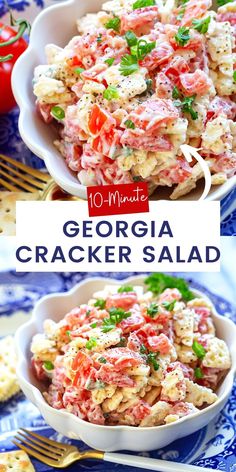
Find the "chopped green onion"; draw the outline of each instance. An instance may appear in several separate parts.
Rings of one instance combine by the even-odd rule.
[[[156,359],[156,354],[152,352],[151,352],[147,355],[147,359],[150,364],[152,364],[153,367],[156,372],[159,368],[159,364]]]
[[[175,36],[175,39],[177,43],[181,46],[185,46],[188,42],[190,40],[190,36],[189,32],[190,30],[184,26],[181,27],[180,26]]]
[[[199,343],[195,340],[192,345],[192,349],[193,351],[199,359],[203,359],[205,357],[206,353],[206,351],[204,347]]]
[[[74,72],[79,75],[83,72],[85,71],[85,69],[80,67],[76,67],[78,68],[74,69]]]
[[[159,308],[157,304],[153,302],[152,302],[148,308],[147,309],[147,314],[152,318],[156,317],[155,316],[158,312]]]
[[[175,304],[177,301],[176,299],[170,302],[166,301],[162,302],[162,304],[166,310],[171,311],[173,311]]]
[[[147,86],[147,90],[150,90],[151,89],[153,84],[153,80],[151,79],[146,79],[145,81]]]
[[[136,0],[138,1],[134,2],[132,6],[133,10],[143,8],[148,6],[152,6],[156,4],[155,0]]]
[[[43,363],[43,367],[47,370],[49,371],[54,369],[54,366],[52,362],[50,361],[46,361]]]
[[[134,290],[133,286],[125,285],[120,287],[119,286],[118,293],[120,293],[133,292]]]
[[[180,95],[180,93],[177,87],[175,86],[174,85],[172,92],[172,98],[174,99],[178,99]]]
[[[103,93],[103,97],[109,101],[114,100],[112,99],[117,99],[119,98],[119,94],[117,88],[114,86],[109,85],[105,91]]]
[[[103,364],[106,364],[107,362],[107,360],[102,356],[98,358],[98,361]]]
[[[145,354],[147,350],[144,344],[142,344],[140,348],[140,352],[141,354]]]
[[[116,31],[117,32],[119,32],[120,26],[120,21],[119,17],[114,17],[114,18],[109,20],[105,25],[106,28],[108,29],[112,29]]]
[[[88,311],[87,309],[86,316],[87,317],[89,317],[91,312],[91,309],[89,309]]]
[[[131,31],[127,31],[125,35],[125,38],[129,47],[135,46],[137,44],[138,40],[138,39],[135,34]]]
[[[109,58],[104,61],[104,62],[108,64],[108,66],[112,66],[113,62],[114,64],[115,58]]]
[[[67,330],[66,333],[69,338],[70,338],[70,335],[71,331],[69,330]]]
[[[97,299],[95,303],[94,302],[94,307],[97,307],[101,309],[104,309],[106,304],[106,300],[104,299]]]
[[[196,367],[198,368],[195,368],[194,372],[195,378],[200,379],[204,377],[202,370],[200,367]]]
[[[123,56],[120,63],[120,67],[119,69],[122,75],[127,76],[132,74],[138,70],[139,68],[137,60],[138,59],[134,56],[126,54],[126,55]]]
[[[131,129],[135,129],[135,125],[132,120],[129,120],[129,119],[124,122],[124,123],[126,127],[127,128]]]
[[[139,176],[133,176],[133,180],[134,182],[138,182],[142,181],[142,178]]]
[[[202,20],[194,19],[192,21],[193,26],[195,30],[196,30],[202,34],[203,34],[207,33],[209,25],[211,18],[210,16]]]
[[[236,84],[236,69],[233,73],[233,79]]]
[[[109,309],[109,318],[104,318],[103,321],[102,326],[102,330],[104,333],[108,332],[116,327],[116,324],[118,324],[124,319],[128,318],[131,314],[131,312],[127,312],[121,308],[117,308],[113,307]]]
[[[90,325],[92,329],[93,328],[96,328],[97,327],[97,323],[95,322]]]
[[[97,345],[97,339],[93,337],[92,337],[86,342],[85,347],[89,350],[90,350]]]
[[[51,113],[54,118],[58,120],[61,120],[65,118],[65,111],[59,106],[53,106],[51,110]]]

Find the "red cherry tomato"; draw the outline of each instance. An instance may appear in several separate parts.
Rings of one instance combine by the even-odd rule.
[[[19,38],[17,41],[10,45],[0,47],[0,56],[6,56],[10,54],[13,55],[12,59],[2,62],[0,62],[0,92],[1,90],[0,99],[0,113],[6,113],[12,109],[16,104],[12,91],[11,86],[11,76],[13,67],[16,61],[20,55],[24,52],[27,47],[27,43],[23,38]],[[8,41],[17,34],[11,27],[7,26],[0,22],[0,44]]]

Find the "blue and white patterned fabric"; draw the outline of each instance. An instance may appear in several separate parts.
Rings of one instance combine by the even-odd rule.
[[[17,108],[8,114],[0,116],[0,153],[8,154],[16,159],[28,164],[36,168],[43,168],[43,161],[35,156],[24,144],[21,139],[18,130],[17,122],[18,120],[18,110]],[[221,235],[225,236],[236,235],[236,189],[235,189],[223,199],[221,207],[222,224],[221,225]],[[16,17],[22,16],[22,11],[27,19],[32,22],[35,17],[40,11],[42,9],[61,0],[8,0],[8,3]],[[9,21],[6,5],[4,1],[0,0],[0,15],[1,21]]]
[[[156,451],[140,453],[142,455],[174,461],[192,464],[226,472],[236,472],[236,382],[235,384],[232,394],[226,406],[220,415],[213,420],[208,426],[193,434],[186,439],[180,439],[162,449]],[[32,306],[37,299],[48,292],[63,291],[67,290],[85,278],[91,277],[91,273],[57,273],[39,274],[7,272],[0,274],[0,335],[12,333],[12,327],[17,325],[28,319]],[[14,449],[11,440],[19,427],[29,428],[53,439],[75,444],[82,450],[88,447],[82,442],[71,441],[52,430],[44,421],[37,408],[26,399],[22,393],[0,406],[0,451],[10,451]],[[221,314],[236,320],[236,312],[234,307],[220,296],[211,293],[198,282],[191,280],[191,285],[207,294],[215,305],[217,310]],[[68,469],[72,472],[84,469],[89,469],[95,472],[111,472],[115,469],[127,472],[134,469],[125,466],[111,465],[102,462],[86,460],[79,465],[75,464]],[[120,279],[133,275],[133,273],[105,273],[92,275],[96,276],[109,277]],[[37,472],[51,472],[53,469],[33,459],[34,466]],[[173,461],[173,472],[175,469]]]

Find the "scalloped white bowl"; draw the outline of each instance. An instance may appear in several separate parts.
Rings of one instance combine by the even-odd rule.
[[[16,63],[12,75],[12,85],[14,94],[17,102],[20,108],[19,129],[22,138],[28,147],[38,156],[43,159],[49,172],[58,185],[68,192],[81,198],[87,199],[87,191],[86,187],[80,184],[75,174],[70,171],[63,158],[54,146],[53,142],[57,137],[51,125],[44,124],[36,112],[35,105],[35,99],[32,89],[32,80],[34,73],[34,69],[37,65],[46,63],[44,51],[46,44],[53,43],[63,47],[76,33],[76,27],[75,20],[80,17],[89,12],[95,12],[99,10],[103,0],[88,0],[81,2],[77,0],[69,0],[65,2],[60,2],[44,10],[37,16],[32,28],[29,47]],[[226,183],[218,187],[213,187],[206,200],[220,200],[232,190],[236,184],[236,176],[229,178]],[[200,182],[196,189],[179,200],[198,200],[202,192],[202,185]],[[152,197],[154,199],[169,199],[169,192],[167,188],[159,188]]]
[[[207,424],[217,415],[224,406],[228,399],[233,385],[234,375],[236,371],[236,327],[232,321],[217,314],[214,308],[213,317],[218,335],[225,340],[230,350],[232,361],[232,366],[218,390],[219,398],[216,403],[209,406],[203,410],[169,425],[153,427],[137,428],[129,426],[102,426],[89,423],[64,410],[57,410],[48,405],[41,392],[43,388],[33,375],[30,364],[30,346],[32,338],[37,332],[43,332],[43,323],[45,319],[50,318],[57,322],[69,311],[77,305],[82,303],[86,303],[95,291],[102,290],[105,284],[120,284],[118,280],[99,278],[85,280],[66,293],[58,293],[43,297],[35,306],[31,320],[19,328],[16,333],[16,341],[18,356],[17,374],[21,387],[27,398],[36,405],[47,423],[58,432],[73,439],[80,439],[93,448],[105,451],[115,451],[123,449],[134,451],[148,451],[163,447],[175,440],[193,433]],[[133,277],[125,280],[131,285],[136,284],[144,285],[144,277]],[[204,294],[194,289],[195,293],[203,297],[207,298]]]

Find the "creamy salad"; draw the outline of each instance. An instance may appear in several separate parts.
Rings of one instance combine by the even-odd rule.
[[[63,156],[69,168],[77,174],[79,182],[85,186],[126,183],[140,180],[148,182],[150,193],[160,186],[171,187],[171,198],[176,199],[190,192],[204,175],[200,166],[195,160],[191,165],[186,161],[179,146],[186,143],[198,149],[209,166],[212,176],[212,185],[222,184],[236,172],[236,103],[236,58],[235,49],[236,1],[218,0],[222,6],[215,12],[211,10],[212,0],[112,0],[103,4],[102,10],[94,14],[88,14],[77,21],[78,33],[64,49],[52,44],[46,47],[47,64],[36,67],[33,83],[38,111],[46,123],[59,122],[58,135],[55,145]]]
[[[49,319],[44,322],[44,333],[35,335],[31,344],[33,370],[37,378],[44,382],[45,388],[44,396],[48,403],[56,409],[64,409],[85,421],[101,425],[127,425],[145,427],[168,424],[192,414],[217,401],[216,388],[232,364],[227,346],[223,340],[216,337],[212,316],[213,308],[209,301],[193,294],[184,280],[161,274],[153,274],[146,279],[147,291],[142,286],[120,285],[105,286],[103,290],[94,294],[87,304],[78,305],[61,320],[57,323]]]

